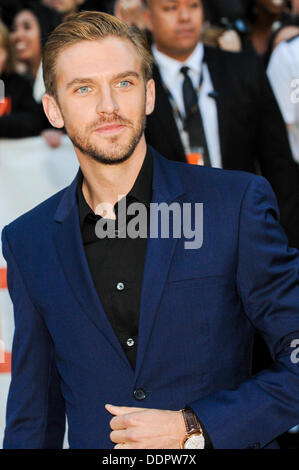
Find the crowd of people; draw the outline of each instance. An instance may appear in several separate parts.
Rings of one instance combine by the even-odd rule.
[[[259,171],[271,181],[280,202],[279,194],[283,185],[293,187],[292,183],[286,181],[287,173],[272,176],[277,170],[274,157],[270,156],[271,162],[266,163],[268,152],[272,152],[270,143],[267,149],[267,141],[272,139],[271,132],[280,141],[276,153],[285,162],[290,159],[290,150],[285,138],[285,129],[288,134],[293,161],[299,164],[299,148],[298,135],[299,129],[296,84],[295,80],[299,75],[296,53],[299,44],[296,39],[299,34],[299,0],[237,0],[226,2],[215,0],[203,0],[205,15],[203,21],[192,14],[192,1],[189,15],[187,5],[174,28],[185,28],[196,28],[196,34],[193,39],[189,33],[189,53],[194,46],[194,41],[205,44],[205,58],[209,71],[215,66],[222,77],[217,78],[219,89],[229,92],[225,83],[225,74],[233,87],[236,112],[235,117],[241,114],[247,128],[245,141],[235,135],[234,143],[230,142],[230,150],[224,148],[222,139],[231,140],[228,128],[224,132],[223,127],[227,117],[222,116],[217,99],[219,125],[209,122],[208,100],[201,94],[202,116],[212,166],[221,166],[233,169],[256,171],[256,163]],[[172,93],[177,77],[167,78],[168,71],[163,75],[163,55],[182,63],[185,59],[185,38],[175,37],[175,30],[172,37],[161,13],[166,13],[164,18],[172,16],[166,9],[176,9],[178,1],[160,2],[161,11],[157,11],[157,2],[137,0],[8,0],[0,0],[1,23],[0,28],[1,53],[0,60],[0,75],[6,86],[5,100],[0,109],[1,116],[0,137],[5,138],[29,137],[41,134],[52,147],[58,147],[63,131],[52,128],[44,115],[41,101],[44,91],[41,60],[43,47],[51,31],[70,14],[80,10],[97,10],[112,13],[129,23],[144,30],[154,53],[157,85],[167,86]],[[257,121],[252,123],[249,108],[257,97],[248,94],[250,88],[258,87],[261,76],[269,98],[268,104],[264,101],[259,110],[259,119],[270,122],[274,119],[269,114],[271,106],[275,107],[262,66],[268,74],[285,123],[283,127],[279,115],[274,112],[276,119],[272,130],[263,132]],[[179,132],[176,148],[172,154],[168,151],[167,158],[182,159],[189,153],[188,142],[172,109]],[[163,139],[152,130],[155,119],[150,118],[148,138],[163,154]],[[226,151],[233,155],[236,140],[239,144],[237,164],[227,164]],[[243,69],[243,77],[252,77],[252,84],[246,83],[239,77],[232,76],[234,67]],[[162,114],[167,112],[166,98],[161,96],[157,102],[157,108],[163,107]],[[184,114],[184,104],[181,97],[177,96],[177,103],[180,113]],[[232,53],[227,55],[215,53],[212,48]],[[211,77],[210,86],[215,88],[216,77]],[[215,132],[220,132],[220,143],[215,136]],[[299,243],[291,234],[291,243]],[[166,44],[174,40],[173,49]],[[258,70],[253,68],[258,65],[257,57],[261,65]],[[260,88],[260,98],[266,93]],[[247,110],[242,107],[247,98]],[[224,70],[219,70],[222,59]],[[165,70],[172,65],[164,63]],[[250,152],[250,158],[241,154]],[[198,80],[194,71],[193,81]],[[210,104],[211,108],[215,108],[215,103]],[[252,159],[249,165],[248,158]]]
[[[155,25],[150,29],[147,19],[147,9],[153,10],[152,3],[140,0],[30,0],[0,0],[1,20],[1,55],[0,71],[2,79],[6,85],[7,101],[2,105],[0,133],[0,137],[24,137],[42,134],[50,146],[58,146],[63,133],[50,127],[44,115],[41,104],[41,99],[44,92],[41,63],[43,46],[51,31],[70,14],[83,9],[105,11],[114,14],[129,23],[145,30],[150,43],[155,47],[158,34],[164,35],[164,28],[160,29]],[[299,125],[296,113],[296,103],[288,99],[292,92],[290,82],[297,78],[298,72],[296,60],[292,61],[287,51],[293,51],[294,58],[297,44],[296,38],[299,34],[299,0],[235,0],[227,3],[217,0],[203,0],[205,11],[205,19],[198,32],[200,38],[205,45],[231,52],[241,52],[249,58],[244,63],[244,69],[248,68],[248,74],[251,65],[250,56],[260,57],[262,63],[269,73],[270,80],[287,128],[294,160],[299,164],[299,155],[297,134]],[[284,67],[274,66],[282,60],[290,64],[291,70],[282,77],[280,73]],[[182,25],[188,25],[188,18],[181,18]],[[31,87],[32,93],[26,92],[26,87]],[[292,106],[292,112],[287,110]]]
[[[96,10],[111,13],[145,32],[154,58],[153,74],[156,85],[156,104],[154,112],[148,117],[146,131],[147,141],[168,159],[233,170],[239,170],[262,174],[271,184],[277,197],[283,226],[291,246],[299,248],[299,0],[233,0],[226,2],[215,0],[105,0],[42,0],[38,1],[0,0],[0,76],[5,86],[5,96],[0,105],[0,138],[21,138],[42,135],[48,145],[54,148],[59,146],[65,131],[51,127],[43,111],[42,98],[45,91],[42,67],[43,48],[48,37],[57,25],[79,10]],[[259,369],[265,365],[259,356]]]

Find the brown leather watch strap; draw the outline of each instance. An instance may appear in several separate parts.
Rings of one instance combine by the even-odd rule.
[[[182,412],[184,419],[186,427],[186,431],[187,435],[191,434],[194,432],[198,432],[202,433],[202,429],[199,421],[196,414],[194,412],[190,407],[185,407],[187,408],[182,409]]]

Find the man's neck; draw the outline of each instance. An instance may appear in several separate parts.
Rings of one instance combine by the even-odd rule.
[[[196,48],[197,47],[197,43],[192,49],[190,49],[187,51],[180,52],[176,53],[174,51],[164,50],[166,49],[160,47],[159,45],[155,44],[156,47],[159,52],[173,59],[183,63],[184,62],[190,57]]]
[[[120,164],[110,165],[100,163],[88,157],[77,154],[82,172],[84,176],[82,187],[84,197],[87,203],[95,213],[99,213],[98,206],[104,203],[114,206],[119,199],[129,193],[135,182],[142,166],[146,153],[146,144],[144,136],[143,136],[136,148],[134,152],[128,160]]]

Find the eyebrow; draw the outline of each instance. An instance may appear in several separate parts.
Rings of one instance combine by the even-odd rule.
[[[96,83],[96,79],[89,77],[77,77],[79,78],[74,78],[74,79],[67,83],[66,88],[68,89],[74,86],[75,85],[86,83]],[[130,71],[125,71],[116,75],[112,76],[111,81],[132,76],[136,77],[136,78],[140,79],[140,74],[135,71],[132,71],[128,70]]]

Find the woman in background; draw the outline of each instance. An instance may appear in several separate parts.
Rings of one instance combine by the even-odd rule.
[[[12,24],[11,39],[14,45],[18,66],[18,70],[27,76],[31,83],[34,98],[39,105],[40,111],[40,118],[42,122],[43,136],[51,147],[59,147],[63,132],[49,127],[51,127],[44,113],[41,101],[45,90],[42,71],[42,52],[43,46],[52,30],[61,22],[61,18],[59,14],[43,5],[29,2],[26,6],[17,12]]]
[[[251,47],[255,52],[263,61],[266,67],[267,66],[271,52],[269,49],[270,43],[273,33],[281,27],[287,15],[287,0],[256,0],[256,4],[254,14],[255,17],[250,37]]]
[[[0,21],[0,118],[0,138],[21,138],[39,135],[42,129],[41,125],[39,109],[32,95],[32,91],[29,83],[25,78],[16,73],[15,68],[15,61],[14,54],[7,27]]]

